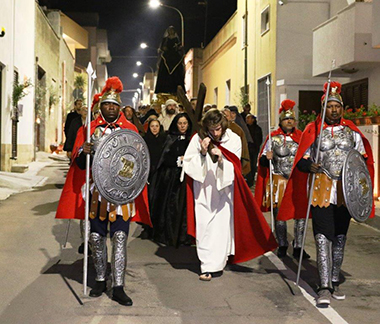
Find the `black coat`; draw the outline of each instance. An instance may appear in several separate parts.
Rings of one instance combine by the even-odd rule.
[[[80,116],[82,116],[75,111],[72,111],[67,115],[64,128],[64,132],[66,137],[67,138],[71,123],[74,119]]]
[[[177,246],[182,243],[186,243],[188,239],[187,233],[186,210],[186,182],[180,182],[180,176],[182,172],[182,167],[178,167],[177,162],[178,158],[184,155],[190,141],[191,135],[191,122],[187,114],[181,113],[176,116],[172,122],[158,163],[157,170],[153,177],[151,185],[153,189],[151,191],[151,218],[153,225],[153,238],[155,241],[169,245]],[[188,119],[189,125],[186,135],[180,135],[177,127],[177,123],[180,118],[185,116]]]
[[[66,139],[63,150],[69,152],[70,152],[74,149],[73,148],[76,138],[77,133],[81,126],[83,125],[81,115],[78,115],[80,116],[75,118],[71,121],[70,126],[70,127],[66,135]]]

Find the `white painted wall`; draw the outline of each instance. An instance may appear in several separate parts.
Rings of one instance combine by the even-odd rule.
[[[15,67],[19,74],[19,81],[23,82],[24,78],[30,78],[34,83],[34,39],[35,33],[34,29],[35,15],[35,5],[34,1],[26,0],[1,0],[0,25],[5,27],[6,33],[5,37],[0,38],[0,64],[5,65],[3,80],[3,86],[1,132],[1,136],[2,144],[11,144],[11,121],[10,117],[11,105],[11,99],[13,87],[13,67]],[[29,94],[19,102],[24,105],[23,117],[20,117],[19,127],[18,144],[29,144],[33,145],[34,137],[34,89],[33,87],[28,90]]]

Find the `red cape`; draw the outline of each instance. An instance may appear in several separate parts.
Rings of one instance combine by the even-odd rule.
[[[306,218],[307,207],[308,203],[308,194],[307,189],[308,173],[301,172],[296,166],[302,157],[303,158],[305,152],[312,144],[316,139],[319,133],[321,120],[319,116],[316,121],[309,124],[307,126],[302,134],[301,141],[295,158],[295,162],[291,173],[277,218],[278,220],[287,221],[285,220]],[[373,184],[374,176],[374,161],[371,147],[368,141],[353,122],[342,118],[340,124],[348,127],[361,135],[367,156],[366,162]],[[375,210],[373,205],[373,209],[370,218],[374,217]],[[324,127],[325,129],[328,125],[326,123]]]
[[[229,262],[234,264],[248,261],[276,248],[277,244],[269,226],[254,199],[251,192],[242,175],[241,170],[241,163],[237,156],[223,147],[219,145],[219,148],[228,161],[232,162],[234,166],[234,173],[235,177],[234,186],[234,223],[235,255],[230,257]],[[194,205],[193,180],[187,176],[187,208],[188,234],[196,238],[196,231]]]
[[[257,179],[255,189],[255,199],[257,203],[260,207],[262,212],[266,212],[271,209],[266,207],[262,205],[264,195],[265,195],[267,183],[269,179],[269,168],[261,166],[258,161],[258,168]],[[301,139],[302,131],[296,128],[295,127],[293,131],[290,135],[295,142],[299,144]],[[271,136],[286,135],[280,127],[271,133]],[[258,159],[259,160],[261,156],[267,142],[270,136],[267,136],[265,141],[261,149]]]
[[[85,202],[82,196],[81,188],[85,182],[86,170],[81,170],[75,162],[75,159],[78,155],[78,151],[85,141],[86,137],[86,127],[81,127],[78,131],[75,143],[73,148],[72,161],[60,199],[55,217],[59,219],[84,219],[85,209]],[[152,226],[149,214],[147,187],[145,186],[143,191],[135,200],[136,215],[130,219],[132,221],[140,222]],[[121,112],[119,118],[115,124],[124,129],[130,129],[138,132],[136,127],[132,123],[128,122]],[[98,125],[107,125],[107,124],[100,114],[97,119],[91,122],[91,136]]]

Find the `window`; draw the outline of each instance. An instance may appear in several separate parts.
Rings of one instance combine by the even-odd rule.
[[[262,129],[264,139],[268,134],[269,130],[268,129],[268,88],[266,84],[267,78],[267,76],[264,77],[258,80],[258,89],[257,122],[258,124]],[[269,74],[269,80],[271,83],[271,77]],[[269,86],[269,91],[270,91],[270,87]],[[270,96],[270,92],[269,93],[269,98]]]
[[[345,107],[348,106],[351,108],[358,108],[362,105],[366,108],[368,105],[368,78],[342,85],[342,89],[341,93]]]
[[[261,16],[261,35],[264,35],[268,30],[269,32],[270,26],[270,7],[268,6],[262,11]]]
[[[248,16],[244,15],[242,17],[242,49],[243,49],[247,46],[246,41],[247,43],[247,17]]]
[[[214,88],[214,102],[217,106],[218,104],[218,88],[216,88],[218,87]]]
[[[231,85],[231,80],[227,80],[226,83],[226,92],[225,105],[230,105],[230,101]]]

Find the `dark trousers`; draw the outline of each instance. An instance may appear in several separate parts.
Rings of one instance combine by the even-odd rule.
[[[322,234],[328,239],[333,242],[335,242],[338,235],[346,235],[348,231],[349,226],[351,217],[346,207],[342,206],[339,207],[335,205],[331,204],[327,208],[315,207],[311,207],[312,220],[314,236],[317,234]]]
[[[108,224],[110,224],[110,237],[112,238],[115,232],[120,231],[126,232],[127,236],[128,236],[130,224],[130,219],[127,220],[129,221],[124,221],[122,217],[123,216],[117,216],[115,221],[111,223],[108,219],[108,215],[107,218],[103,221],[101,221],[98,216],[94,219],[90,219],[91,231],[91,232],[95,232],[104,237],[107,236],[108,230]]]

